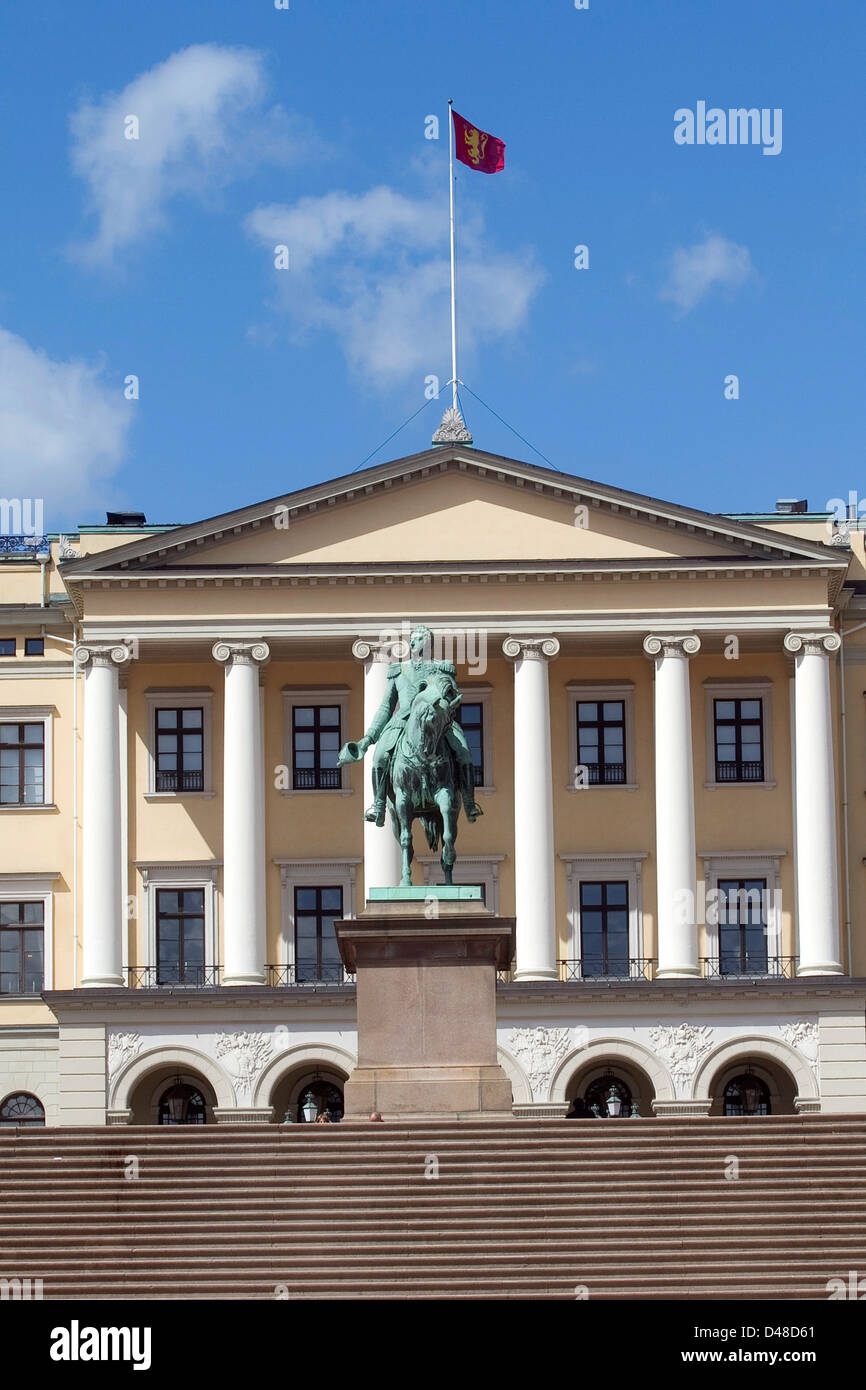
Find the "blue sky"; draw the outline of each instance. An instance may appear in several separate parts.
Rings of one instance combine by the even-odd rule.
[[[427,376],[449,379],[446,103],[507,142],[506,171],[487,177],[457,166],[461,378],[558,468],[713,511],[769,510],[779,496],[806,496],[815,509],[853,489],[864,494],[864,314],[866,10],[861,0],[731,0],[722,7],[693,0],[592,0],[579,12],[571,0],[440,0],[435,6],[385,0],[291,0],[287,12],[264,0],[149,0],[146,6],[103,0],[5,0],[0,16],[5,75],[0,100],[0,465],[3,496],[42,496],[48,529],[104,519],[105,507],[140,507],[152,521],[188,521],[352,470],[422,403]],[[674,112],[697,105],[782,109],[782,152],[768,157],[759,146],[676,145]],[[464,409],[479,448],[541,461],[467,393]],[[425,449],[446,402],[444,392],[373,461]],[[126,115],[139,114],[139,141],[122,138]],[[274,268],[274,245],[290,245],[290,269]],[[429,113],[443,122],[439,141],[423,138]],[[575,245],[589,246],[589,269],[574,269]],[[123,397],[130,373],[141,381],[138,401]],[[727,375],[739,377],[739,400],[724,398]]]

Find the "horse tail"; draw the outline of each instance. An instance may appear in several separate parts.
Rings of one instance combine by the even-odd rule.
[[[438,849],[441,820],[438,814],[430,813],[420,817],[425,832],[428,845],[431,851],[435,853]]]

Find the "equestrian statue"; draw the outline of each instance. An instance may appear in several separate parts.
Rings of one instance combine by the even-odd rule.
[[[381,828],[388,808],[394,832],[402,847],[402,886],[411,886],[412,828],[414,819],[420,817],[431,852],[436,852],[441,836],[442,848],[441,863],[446,885],[452,883],[457,825],[461,801],[471,823],[483,813],[475,802],[473,758],[461,725],[455,716],[462,697],[456,683],[456,669],[452,662],[430,659],[432,632],[421,624],[411,632],[409,659],[389,666],[385,696],[368,730],[357,743],[347,742],[339,753],[339,764],[362,760],[370,746],[377,745],[372,768],[373,800],[364,817]]]

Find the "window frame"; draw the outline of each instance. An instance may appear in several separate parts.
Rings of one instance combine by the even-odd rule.
[[[772,701],[773,683],[770,678],[758,677],[750,679],[711,677],[704,680],[706,745],[706,779],[704,785],[706,789],[774,788],[777,784],[774,777],[772,738],[773,723],[772,716]],[[761,727],[764,776],[762,780],[748,781],[717,781],[716,772],[715,700],[735,700],[757,699],[761,701],[762,714]]]
[[[147,709],[147,773],[144,799],[148,801],[175,800],[191,797],[212,798],[215,794],[213,782],[213,687],[156,688],[152,687],[144,691]],[[203,756],[202,761],[203,785],[200,791],[177,790],[157,791],[157,709],[195,708],[202,707]]]
[[[43,908],[43,979],[42,992],[54,988],[54,929],[53,910],[54,884],[61,876],[59,871],[44,873],[0,874],[0,902],[41,901]],[[16,999],[35,999],[40,995],[29,993],[25,994],[13,994],[0,996],[3,1000]]]
[[[6,705],[0,707],[0,724],[43,723],[43,798],[41,802],[23,803],[0,803],[0,812],[15,813],[30,813],[57,809],[54,803],[53,766],[53,742],[55,706],[18,706]]]
[[[474,704],[480,704],[482,708],[482,739],[483,781],[475,787],[475,791],[491,795],[496,791],[493,769],[493,686],[486,682],[473,683],[468,681],[460,683],[460,690],[463,702]]]
[[[154,889],[156,985],[162,988],[175,985],[179,988],[188,987],[203,986],[207,977],[206,950],[207,928],[206,903],[206,890],[202,887],[187,888],[175,885],[159,884]],[[175,981],[164,981],[159,978],[160,970],[160,919],[173,917],[179,922],[179,948],[184,942],[184,922],[190,917],[200,918],[202,922],[202,980],[198,982],[182,979]],[[179,894],[186,893],[202,893],[202,908],[200,913],[188,913],[179,906],[176,914],[160,911],[160,895],[171,892]],[[178,970],[183,967],[183,951],[179,950]]]
[[[340,710],[340,740],[345,743],[349,724],[349,703],[352,692],[348,685],[318,686],[284,686],[281,692],[283,700],[283,760],[287,770],[287,787],[279,789],[279,794],[286,796],[341,796],[352,795],[354,790],[350,783],[348,765],[340,767],[340,785],[332,788],[294,788],[294,709],[299,706],[338,706]]]
[[[703,888],[704,954],[709,961],[710,979],[720,978],[720,948],[717,912],[713,912],[714,922],[707,921],[707,897],[711,891],[718,895],[718,881],[728,879],[766,879],[769,902],[767,914],[767,957],[769,961],[782,958],[781,859],[785,856],[786,851],[744,851],[699,853],[698,858],[704,862]],[[754,978],[767,978],[757,974]],[[796,948],[791,954],[797,956]]]
[[[567,682],[569,759],[566,787],[570,792],[581,793],[601,791],[633,791],[637,790],[634,708],[634,681],[628,680],[595,681],[572,680]],[[605,702],[622,701],[623,707],[625,781],[617,783],[596,782],[575,786],[575,770],[579,764],[578,704],[588,702]]]
[[[45,652],[44,648],[45,640],[44,636],[34,637],[33,636],[24,638],[24,648],[23,657],[45,656]],[[27,650],[33,643],[41,644],[39,651]]]
[[[343,919],[353,919],[356,915],[357,867],[363,863],[362,857],[332,859],[290,859],[278,858],[271,861],[280,869],[281,891],[281,911],[279,953],[282,959],[275,963],[293,972],[296,965],[295,944],[296,940],[295,887],[341,887],[343,895]]]
[[[635,851],[608,855],[559,853],[558,858],[566,864],[567,892],[567,933],[565,943],[565,959],[579,963],[583,961],[580,925],[580,885],[585,882],[626,882],[628,886],[628,956],[630,961],[645,959],[643,921],[642,876],[643,861],[648,858],[648,851]]]
[[[205,977],[219,966],[219,927],[216,896],[216,880],[222,861],[201,861],[182,863],[139,863],[134,864],[141,877],[143,898],[142,933],[137,949],[141,969],[153,970],[156,978],[159,970],[157,927],[157,895],[159,890],[204,890],[204,953],[203,968]]]

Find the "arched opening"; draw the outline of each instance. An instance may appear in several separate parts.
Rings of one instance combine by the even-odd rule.
[[[0,1105],[0,1127],[36,1127],[45,1125],[45,1110],[38,1098],[30,1093],[21,1092],[8,1095]]]
[[[311,1066],[308,1060],[282,1076],[273,1088],[270,1100],[273,1110],[273,1118],[276,1123],[290,1122],[299,1123],[321,1122],[320,1117],[326,1114],[330,1123],[337,1123],[342,1119],[344,1111],[344,1084],[347,1076],[331,1065]]]
[[[711,1102],[710,1115],[734,1118],[795,1114],[794,1101],[798,1090],[793,1078],[780,1063],[761,1057],[745,1057],[741,1056],[729,1062],[714,1075],[710,1088]]]
[[[206,1102],[200,1090],[191,1085],[182,1082],[170,1085],[163,1091],[159,1101],[158,1112],[158,1124],[163,1125],[199,1125],[207,1123]]]
[[[168,1064],[158,1065],[139,1080],[130,1097],[131,1124],[146,1125],[192,1125],[211,1124],[215,1122],[214,1107],[217,1103],[214,1092],[204,1077],[191,1070],[178,1070],[177,1065]]]
[[[626,1119],[652,1116],[652,1102],[655,1097],[655,1090],[647,1074],[633,1062],[612,1057],[598,1060],[574,1073],[567,1084],[565,1095],[570,1105],[568,1118],[609,1119]]]

